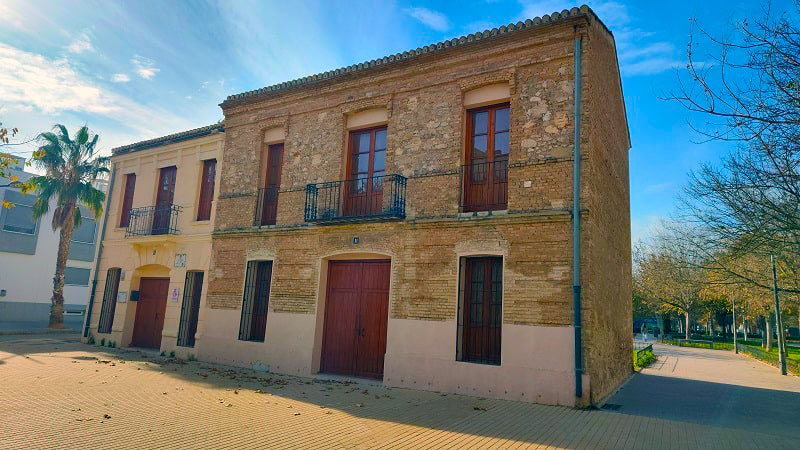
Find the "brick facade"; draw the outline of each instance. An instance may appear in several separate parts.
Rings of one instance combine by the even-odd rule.
[[[583,35],[582,172],[584,303],[584,352],[589,395],[575,404],[597,403],[630,373],[631,301],[628,165],[628,135],[613,38],[590,11],[556,21],[416,57],[399,63],[375,67],[331,79],[226,101],[224,155],[206,305],[216,311],[241,309],[246,260],[271,258],[274,262],[268,313],[318,314],[322,260],[337,254],[377,253],[392,258],[389,319],[441,322],[457,320],[459,255],[484,254],[503,255],[503,324],[550,327],[572,327],[572,182],[574,38]],[[330,225],[314,225],[303,222],[306,184],[346,178],[347,116],[376,106],[387,110],[387,173],[407,176],[406,220]],[[509,86],[510,144],[508,179],[508,210],[487,216],[459,213],[460,166],[464,164],[466,117],[463,101],[466,91],[495,83]],[[263,133],[276,126],[285,130],[285,147],[276,226],[254,227]],[[572,405],[572,398],[546,401]],[[572,341],[558,345],[571,350]]]

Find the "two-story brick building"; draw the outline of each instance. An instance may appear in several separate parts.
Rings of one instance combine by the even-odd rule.
[[[596,403],[622,382],[631,371],[631,280],[628,163],[629,138],[613,35],[585,6],[230,97],[222,103],[226,129],[205,320],[198,358],[304,376],[321,373],[380,379],[388,385],[569,405]],[[575,152],[579,151],[580,189],[580,223],[573,222]]]
[[[207,276],[211,260],[211,236],[216,208],[224,131],[221,123],[112,149],[112,174],[111,187],[105,211],[106,215],[94,289],[90,299],[85,334],[118,346],[156,349],[177,354],[184,357],[193,354],[198,327],[202,328],[203,314],[200,304],[208,285]]]
[[[301,376],[337,376],[377,379],[388,385],[564,405],[596,404],[615,389],[631,372],[631,281],[628,153],[630,145],[613,36],[590,9],[581,7],[230,97],[222,103],[225,132],[217,125],[114,149],[115,185],[109,197],[109,229],[102,248],[96,306],[89,323],[94,334],[127,346],[153,347],[206,360]],[[208,177],[208,162],[214,160],[216,176]]]

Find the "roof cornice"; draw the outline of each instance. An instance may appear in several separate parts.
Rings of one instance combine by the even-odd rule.
[[[224,122],[220,122],[214,124],[152,139],[146,140],[123,146],[117,147],[112,149],[112,156],[114,156],[166,145],[198,138],[218,133],[224,132]]]
[[[393,65],[404,62],[417,57],[492,39],[522,30],[540,27],[578,17],[590,17],[600,23],[604,30],[610,34],[611,32],[587,5],[580,6],[547,15],[513,23],[496,28],[459,37],[373,60],[359,63],[344,67],[268,86],[258,89],[228,96],[220,105],[223,109],[232,105],[245,103],[270,94],[282,93],[293,88],[311,85],[357,73],[365,72],[371,69]]]

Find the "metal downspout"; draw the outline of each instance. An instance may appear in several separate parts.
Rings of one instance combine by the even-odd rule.
[[[103,223],[99,242],[98,243],[98,251],[96,259],[94,274],[92,285],[86,316],[84,320],[84,324],[83,337],[88,337],[92,310],[95,297],[96,287],[98,280],[98,272],[102,254],[104,237],[105,237],[107,223],[109,206],[111,201],[110,196],[112,195],[115,178],[116,166],[113,166],[111,172]]]
[[[581,64],[582,36],[576,36],[575,41],[574,60],[575,64],[574,95],[574,161],[573,184],[573,206],[572,210],[573,230],[573,293],[574,327],[575,383],[575,396],[581,398],[583,393],[582,381],[583,365],[582,355],[581,300],[581,258],[580,235],[581,230],[580,219],[580,176],[581,166],[580,135]]]

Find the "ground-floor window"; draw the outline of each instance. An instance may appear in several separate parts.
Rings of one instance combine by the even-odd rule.
[[[502,294],[503,278],[502,257],[463,257],[460,261],[460,276],[457,351],[457,360],[476,363],[499,365],[501,360]]]
[[[112,268],[108,269],[100,314],[100,318],[98,328],[98,333],[111,333],[114,316],[116,300],[118,295],[118,291],[121,273],[121,268]]]
[[[272,269],[272,261],[249,261],[247,266],[239,335],[239,340],[264,342],[265,334]]]
[[[178,334],[177,345],[185,347],[193,347],[195,343],[195,336],[197,328],[204,273],[196,271],[188,271],[186,275]]]

